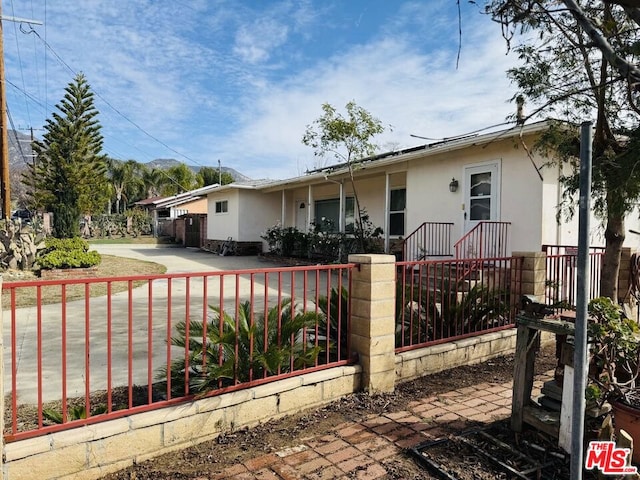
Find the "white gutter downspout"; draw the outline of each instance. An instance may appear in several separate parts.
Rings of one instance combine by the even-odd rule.
[[[285,191],[283,188],[281,198],[281,226],[283,227],[285,226],[286,204],[286,198]]]
[[[390,198],[390,174],[386,172],[385,177],[385,197],[384,220],[384,252],[387,253],[389,252],[389,245],[390,241],[389,232],[389,220]]]

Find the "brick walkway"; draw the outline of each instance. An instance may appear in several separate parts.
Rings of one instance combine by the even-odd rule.
[[[299,443],[279,452],[258,457],[229,468],[214,478],[219,479],[274,480],[320,479],[383,479],[388,472],[384,465],[403,455],[403,449],[469,427],[471,423],[487,423],[506,418],[510,415],[512,382],[502,384],[484,383],[411,402],[406,410],[380,415],[372,415],[359,422],[349,422],[338,426],[325,434],[303,439]],[[542,378],[537,378],[534,384],[534,393],[538,394],[542,384]]]

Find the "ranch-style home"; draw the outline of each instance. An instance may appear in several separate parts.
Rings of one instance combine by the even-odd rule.
[[[578,231],[577,215],[570,221],[557,222],[556,215],[563,188],[558,179],[558,167],[545,166],[547,160],[532,151],[537,136],[549,126],[545,121],[489,133],[452,138],[399,151],[381,154],[360,161],[354,168],[355,185],[361,207],[366,209],[373,224],[383,228],[385,251],[392,251],[404,240],[413,247],[404,251],[405,261],[442,256],[496,256],[514,251],[540,251],[542,245],[577,245]],[[209,191],[207,243],[212,250],[222,241],[232,239],[240,245],[259,250],[266,248],[260,237],[266,229],[276,224],[306,232],[312,223],[328,220],[340,231],[349,232],[354,222],[354,196],[347,165],[333,165],[295,178],[258,184],[230,184]],[[484,228],[486,238],[493,246],[484,248],[462,243],[463,249],[456,251],[455,244],[475,228]],[[591,222],[591,246],[604,246],[603,228],[594,218]],[[628,230],[640,231],[639,215],[635,214],[626,219]],[[634,247],[640,244],[640,235],[629,233],[625,245]]]

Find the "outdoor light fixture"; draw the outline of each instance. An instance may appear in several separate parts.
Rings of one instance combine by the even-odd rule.
[[[299,207],[301,209],[305,209],[306,207],[305,208],[305,204],[306,203],[302,202]]]
[[[456,192],[458,188],[458,180],[457,180],[454,178],[452,178],[452,180],[449,184],[449,188],[450,192]]]

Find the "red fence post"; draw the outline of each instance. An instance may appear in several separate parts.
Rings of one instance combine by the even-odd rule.
[[[396,278],[395,257],[391,255],[377,255],[349,255],[349,263],[355,263],[352,279],[351,320],[351,347],[357,352],[362,369],[362,388],[369,392],[393,392],[395,383],[395,284]]]

